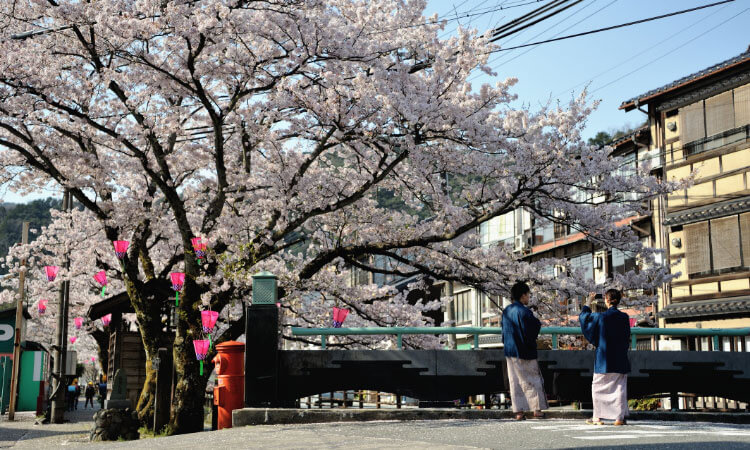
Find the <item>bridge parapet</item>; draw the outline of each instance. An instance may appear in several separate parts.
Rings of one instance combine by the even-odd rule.
[[[278,309],[273,305],[250,305],[247,310],[246,383],[246,406],[290,407],[299,398],[323,392],[364,389],[396,393],[427,401],[446,401],[477,394],[490,394],[508,391],[506,363],[502,349],[479,349],[479,336],[502,334],[501,328],[479,327],[364,328],[292,328],[293,336],[321,336],[321,347],[326,350],[279,350]],[[750,353],[678,351],[631,351],[629,355],[632,370],[628,378],[629,398],[638,398],[654,394],[686,392],[704,396],[717,396],[750,403]],[[581,335],[580,329],[571,327],[547,327],[542,329],[542,335],[551,335],[554,349],[539,351],[539,362],[548,396],[566,401],[590,401],[594,352],[581,350],[557,350],[557,335]],[[402,336],[416,334],[458,334],[474,336],[475,351],[431,350],[336,350],[326,349],[326,336],[367,335],[396,335],[399,348],[403,346]],[[717,350],[720,336],[750,336],[750,328],[732,329],[673,329],[631,328],[632,335],[712,336]]]

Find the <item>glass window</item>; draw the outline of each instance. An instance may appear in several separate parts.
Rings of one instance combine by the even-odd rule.
[[[586,280],[594,280],[594,274],[593,253],[586,253],[569,259],[570,265],[571,270],[576,271],[582,271]]]
[[[457,323],[471,322],[473,314],[473,306],[470,301],[470,295],[471,291],[467,290],[453,295],[455,308],[455,319]]]
[[[635,270],[637,266],[635,256],[617,249],[612,249],[610,260],[610,269],[609,274],[619,273],[623,275],[631,270]]]
[[[481,224],[480,225],[480,241],[483,246],[494,242],[509,240],[514,237],[515,227],[515,217],[514,210],[510,212],[493,218]]]
[[[532,231],[533,237],[533,244],[536,245],[552,242],[554,239],[554,228],[552,222],[542,218],[534,218],[534,226]]]

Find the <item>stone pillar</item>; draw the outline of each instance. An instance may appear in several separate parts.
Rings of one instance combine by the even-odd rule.
[[[274,304],[255,304],[247,307],[246,316],[245,390],[245,404],[249,407],[276,406],[278,398],[277,394],[278,370],[278,307]]]

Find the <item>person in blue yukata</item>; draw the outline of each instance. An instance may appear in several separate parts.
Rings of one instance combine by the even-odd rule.
[[[596,347],[594,375],[592,385],[593,417],[585,422],[590,424],[603,425],[602,419],[613,420],[616,426],[625,425],[628,413],[627,394],[627,374],[630,370],[628,355],[630,337],[631,333],[628,315],[617,309],[621,299],[620,290],[610,289],[605,294],[605,302],[608,309],[604,312],[598,313],[593,313],[589,306],[596,296],[593,292],[589,294],[587,305],[582,308],[579,318],[583,334],[588,341]]]
[[[541,327],[541,323],[527,306],[530,298],[530,288],[525,282],[517,282],[511,289],[512,304],[504,308],[502,315],[502,330],[505,356],[507,367],[512,406],[515,416],[515,420],[525,420],[524,411],[533,411],[533,418],[544,418],[543,409],[547,409],[548,405],[542,379],[537,360],[537,346],[536,341]]]

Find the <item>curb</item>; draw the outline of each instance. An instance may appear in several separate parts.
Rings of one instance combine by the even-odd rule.
[[[232,411],[232,427],[256,425],[299,424],[343,422],[398,421],[434,420],[496,420],[511,419],[513,414],[512,410],[467,410],[426,408],[422,409],[331,409],[327,410],[317,409],[253,408],[245,408]],[[750,413],[741,412],[733,413],[664,411],[631,411],[628,420],[729,423],[734,424],[750,424]],[[592,410],[549,410],[544,412],[549,419],[573,419],[584,420],[591,417]]]

